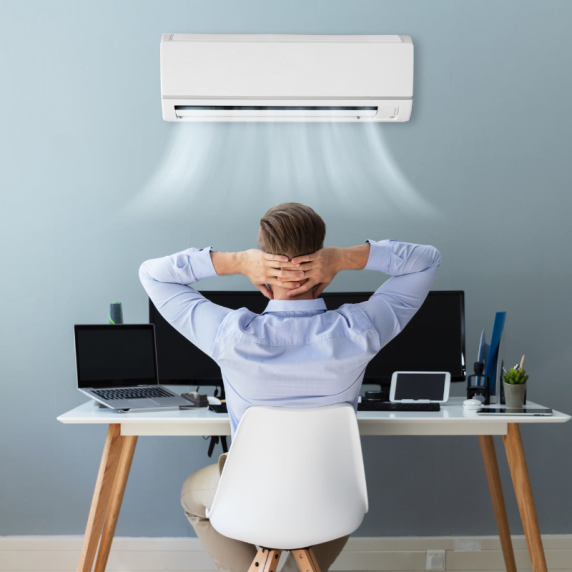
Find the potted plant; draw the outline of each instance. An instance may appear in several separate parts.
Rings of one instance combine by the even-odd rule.
[[[526,383],[529,376],[527,375],[525,370],[520,367],[517,369],[510,369],[503,378],[503,382],[505,398],[505,403],[507,408],[514,408],[519,409],[523,407],[526,388]]]

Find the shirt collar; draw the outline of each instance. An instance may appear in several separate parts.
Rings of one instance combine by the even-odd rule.
[[[262,313],[277,312],[309,312],[326,311],[327,309],[324,301],[321,297],[317,299],[309,300],[270,300],[264,312]]]

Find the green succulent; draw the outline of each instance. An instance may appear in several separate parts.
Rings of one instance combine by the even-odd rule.
[[[524,369],[510,369],[503,378],[503,381],[509,384],[525,384],[529,377]]]

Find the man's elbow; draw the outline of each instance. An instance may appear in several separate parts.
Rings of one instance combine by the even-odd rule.
[[[417,245],[416,260],[417,270],[422,271],[439,267],[441,263],[441,254],[438,249],[430,245]]]
[[[149,270],[149,264],[150,260],[144,262],[140,265],[138,274],[140,280],[143,284],[150,279]]]
[[[433,261],[432,259],[432,264],[431,266],[436,268],[440,266],[441,262],[441,255],[440,251],[436,248],[435,247],[431,247],[433,252],[432,255]]]

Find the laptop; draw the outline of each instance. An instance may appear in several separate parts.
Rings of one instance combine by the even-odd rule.
[[[163,386],[159,385],[154,324],[137,324],[133,325],[74,325],[78,390],[97,402],[102,406],[120,410],[182,406],[188,406],[189,402]]]

